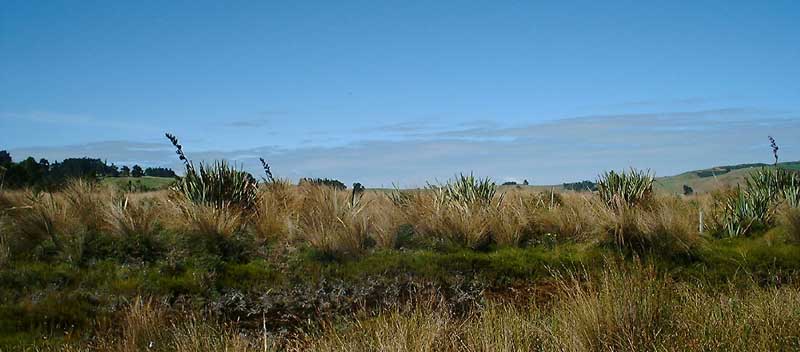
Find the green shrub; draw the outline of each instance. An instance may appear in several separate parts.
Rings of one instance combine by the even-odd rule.
[[[721,206],[722,210],[721,224],[726,235],[732,237],[747,235],[755,229],[766,227],[773,224],[776,210],[783,202],[792,207],[797,207],[800,203],[800,177],[795,171],[779,168],[768,168],[764,167],[749,175],[745,180],[745,188],[738,187],[734,194],[722,200]]]
[[[225,161],[216,161],[209,165],[201,163],[197,168],[192,161],[188,160],[184,154],[177,138],[170,134],[165,134],[176,148],[176,152],[185,165],[185,175],[178,180],[171,190],[196,204],[208,205],[218,208],[225,208],[229,206],[233,206],[245,209],[251,209],[255,204],[257,197],[257,180],[247,172],[239,170]]]
[[[722,215],[721,224],[724,228],[724,233],[730,237],[736,237],[748,234],[754,229],[763,227],[770,223],[772,218],[771,203],[768,193],[756,189],[750,190],[737,188],[736,192],[724,199],[721,204],[722,210]]]
[[[634,206],[648,199],[652,196],[653,190],[654,176],[648,171],[638,170],[631,168],[629,172],[624,171],[619,173],[613,171],[607,172],[599,176],[597,183],[597,189],[600,196],[607,205],[613,209]]]
[[[435,192],[440,203],[453,202],[465,205],[479,204],[482,205],[492,205],[496,200],[501,201],[502,197],[496,199],[497,185],[489,178],[476,178],[471,174],[467,176],[460,174],[455,180],[447,182],[444,186],[429,186],[429,188]]]
[[[251,209],[255,204],[257,192],[257,182],[249,173],[238,170],[224,161],[216,161],[210,165],[200,164],[199,168],[187,167],[185,176],[180,178],[172,190],[183,196],[194,203],[208,205],[218,208],[224,208],[230,206],[239,207],[243,209]]]
[[[800,178],[796,172],[781,168],[769,168],[764,167],[751,174],[746,178],[745,183],[746,189],[750,192],[755,192],[762,193],[762,196],[768,197],[771,201],[775,201],[785,197],[786,190],[792,188],[796,188],[800,182]]]

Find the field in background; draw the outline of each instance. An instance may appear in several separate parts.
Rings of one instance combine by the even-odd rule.
[[[656,187],[667,192],[679,194],[683,194],[683,185],[687,185],[693,189],[696,193],[707,193],[719,188],[732,187],[742,183],[747,176],[762,167],[769,165],[761,164],[744,164],[742,165],[737,165],[716,167],[708,169],[691,171],[674,176],[662,177],[656,179]],[[780,166],[787,169],[800,170],[800,162],[789,162],[785,163],[780,163]]]
[[[771,167],[770,165],[764,164],[742,164],[738,165],[720,166],[707,169],[688,171],[677,175],[656,177],[655,190],[672,194],[683,194],[684,190],[682,186],[686,185],[692,188],[695,193],[705,193],[742,184],[745,178],[762,167]],[[530,185],[529,188],[539,191],[560,190],[564,189],[563,185]],[[791,170],[800,170],[800,161],[780,163],[780,167]],[[503,188],[518,187],[516,186],[503,186]]]
[[[108,177],[102,178],[101,183],[113,186],[119,189],[127,190],[129,189],[137,191],[145,191],[164,190],[174,183],[175,178],[159,177],[143,176],[141,177]]]
[[[708,169],[690,171],[672,176],[656,177],[655,190],[676,194],[683,194],[683,185],[689,186],[697,193],[707,193],[717,189],[728,187],[734,187],[744,181],[745,177],[766,164],[744,164],[740,165],[721,166]],[[144,176],[136,178],[130,177],[107,177],[102,179],[103,183],[122,189],[144,190],[145,191],[164,190],[174,183],[174,178]],[[563,190],[563,185],[543,185],[515,186],[500,186],[502,190],[525,188],[532,191],[548,192],[552,189],[559,191]],[[794,170],[800,170],[800,162],[787,162],[779,164],[781,167]],[[377,191],[392,192],[392,188],[372,189]]]

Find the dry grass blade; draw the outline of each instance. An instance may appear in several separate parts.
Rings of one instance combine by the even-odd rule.
[[[303,198],[299,215],[299,236],[314,248],[328,254],[337,255],[353,255],[363,253],[370,230],[368,215],[365,209],[366,203],[357,202],[352,204],[349,193],[330,187],[308,184],[303,188]]]

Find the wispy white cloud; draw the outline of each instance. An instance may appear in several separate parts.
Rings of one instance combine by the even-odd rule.
[[[87,114],[59,113],[44,111],[30,111],[28,112],[0,112],[0,121],[12,123],[27,122],[39,124],[52,128],[60,126],[66,126],[70,127],[81,126],[90,126],[94,128],[134,129],[138,129],[141,127],[135,123],[128,123],[113,119],[103,119]]]
[[[263,118],[256,118],[258,119],[237,120],[228,122],[224,125],[227,127],[248,128],[263,127],[268,126],[272,123],[269,119]]]
[[[305,176],[338,178],[346,182],[360,182],[372,186],[389,185],[394,182],[410,186],[421,185],[428,181],[447,179],[457,172],[471,172],[500,179],[527,179],[535,183],[555,183],[593,178],[601,171],[630,167],[649,168],[661,175],[674,174],[685,170],[732,163],[767,161],[771,158],[766,135],[773,135],[781,145],[782,159],[800,159],[800,145],[795,137],[800,134],[800,119],[795,113],[754,109],[732,108],[681,112],[590,116],[527,125],[505,126],[491,122],[455,126],[450,129],[438,126],[415,127],[415,123],[387,125],[386,129],[402,134],[403,138],[387,138],[368,134],[363,139],[337,146],[304,146],[295,148],[263,147],[222,151],[193,151],[190,145],[184,144],[192,159],[198,160],[227,159],[236,161],[253,173],[259,173],[258,157],[263,156],[271,163],[276,174],[294,179]],[[168,143],[105,142],[54,148],[28,148],[12,150],[14,156],[32,155],[52,159],[85,156],[97,157],[120,163],[138,162],[149,165],[181,167]]]

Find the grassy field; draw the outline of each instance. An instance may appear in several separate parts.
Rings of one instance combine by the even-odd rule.
[[[655,184],[656,190],[674,194],[683,194],[683,185],[689,185],[697,193],[707,193],[725,187],[732,187],[743,182],[746,176],[767,164],[750,164],[750,166],[742,165],[723,166],[707,169],[690,171],[673,176],[657,177]],[[102,183],[122,189],[128,189],[149,191],[164,190],[174,183],[174,178],[144,176],[139,178],[127,177],[108,177],[103,179]],[[522,186],[511,185],[513,186],[499,186],[501,190],[505,191],[523,188],[535,192],[563,191],[563,185],[538,185]],[[800,170],[800,161],[781,163],[781,167],[793,170]],[[390,192],[394,189],[375,189],[379,191]]]
[[[411,191],[369,191],[359,194],[311,184],[296,186],[283,182],[210,189],[222,193],[128,192],[123,188],[77,181],[55,193],[1,190],[0,200],[0,349],[7,351],[507,351],[553,350],[576,351],[627,350],[699,351],[718,350],[798,350],[800,338],[800,209],[787,200],[774,203],[764,221],[732,235],[724,208],[732,194],[673,196],[628,183],[632,196],[615,193],[541,192],[533,188],[497,187],[466,178],[437,188]]]
[[[102,184],[113,186],[119,189],[139,191],[149,191],[162,190],[167,188],[175,182],[175,178],[161,177],[141,176],[143,177],[106,177],[101,180]]]
[[[725,187],[733,187],[742,183],[747,176],[762,167],[771,167],[768,165],[761,164],[749,165],[741,165],[725,166],[702,170],[689,171],[678,175],[658,178],[656,181],[656,188],[670,193],[683,194],[683,185],[687,185],[692,188],[695,192],[701,193],[705,193]],[[781,163],[780,167],[793,170],[800,170],[800,162],[789,162],[785,163]]]
[[[739,165],[720,166],[707,169],[688,171],[677,175],[657,177],[654,186],[657,191],[673,194],[684,194],[683,186],[686,185],[692,188],[695,193],[706,193],[728,187],[734,187],[737,185],[742,184],[746,177],[756,171],[763,167],[772,167],[771,165],[763,164],[741,164]],[[563,185],[533,185],[525,187],[538,191],[563,190]],[[800,170],[800,161],[786,162],[778,164],[782,168],[795,171]],[[505,186],[501,188],[515,188],[518,186]]]

